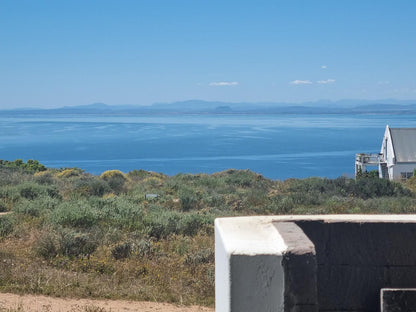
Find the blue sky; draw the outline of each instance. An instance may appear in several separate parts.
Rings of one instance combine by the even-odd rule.
[[[336,100],[349,98],[370,99],[416,99],[416,1],[357,0],[285,1],[239,1],[161,0],[109,1],[1,0],[0,5],[0,108],[73,106],[101,102],[113,105],[123,104],[148,105],[157,102],[169,102],[194,99],[240,102],[299,102],[323,99]]]

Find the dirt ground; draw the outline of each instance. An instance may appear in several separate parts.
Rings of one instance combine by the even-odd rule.
[[[160,311],[171,312],[214,312],[214,309],[210,308],[194,306],[180,306],[164,303],[144,302],[140,302],[116,300],[100,300],[78,299],[71,299],[55,298],[43,296],[25,295],[20,295],[5,293],[0,293],[0,311],[39,312],[120,312],[131,311],[154,312]]]

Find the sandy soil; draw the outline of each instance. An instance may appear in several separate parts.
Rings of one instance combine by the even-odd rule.
[[[9,308],[17,311],[44,312],[85,312],[89,311],[94,312],[119,312],[132,311],[155,312],[159,311],[172,312],[214,312],[214,309],[204,307],[192,306],[180,306],[164,303],[142,302],[115,300],[100,300],[78,299],[71,299],[55,298],[43,296],[24,295],[22,296],[14,294],[4,293],[0,293],[0,311],[7,311]]]

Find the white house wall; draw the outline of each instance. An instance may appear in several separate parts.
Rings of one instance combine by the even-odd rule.
[[[387,162],[387,166],[390,167],[394,165],[395,163],[395,157],[393,145],[390,130],[388,126],[387,125],[383,139],[382,145],[381,152],[384,156],[385,161]]]
[[[391,175],[390,179],[392,179],[398,181],[402,179],[401,173],[404,172],[413,172],[414,169],[416,169],[416,163],[397,163],[397,164],[390,168],[389,169],[389,175],[390,177],[390,172],[391,170]]]

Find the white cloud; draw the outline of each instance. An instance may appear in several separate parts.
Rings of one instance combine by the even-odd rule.
[[[327,69],[327,65],[322,65],[321,68],[323,69]]]
[[[335,83],[336,80],[334,79],[329,79],[325,80],[320,80],[316,82],[319,84],[326,84]]]
[[[306,84],[311,84],[313,83],[309,80],[295,80],[289,83],[292,84],[297,85]]]
[[[209,86],[235,86],[239,84],[238,82],[234,81],[232,82],[228,82],[225,81],[221,82],[211,82],[210,81]]]

